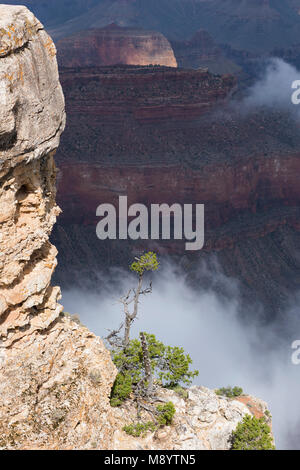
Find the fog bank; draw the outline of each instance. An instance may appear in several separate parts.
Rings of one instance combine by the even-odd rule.
[[[194,382],[211,388],[217,388],[228,385],[237,385],[243,387],[244,391],[268,402],[272,415],[277,448],[283,449],[296,448],[300,449],[300,440],[297,435],[300,422],[300,405],[298,397],[300,390],[300,366],[293,365],[291,361],[291,342],[300,338],[299,310],[296,305],[292,306],[282,319],[266,326],[259,325],[256,314],[257,306],[248,309],[246,313],[247,322],[239,320],[241,307],[237,283],[220,274],[211,276],[212,281],[210,288],[194,290],[188,286],[184,274],[178,271],[171,263],[153,276],[153,293],[141,298],[139,317],[134,325],[133,332],[134,337],[142,330],[156,334],[158,338],[168,344],[182,346],[193,358],[193,367],[199,369],[199,377]],[[63,293],[63,302],[65,310],[73,314],[79,314],[81,321],[99,336],[106,336],[106,329],[112,329],[118,326],[122,317],[122,305],[116,300],[137,282],[133,275],[117,270],[112,270],[101,277],[101,292],[67,291]],[[226,296],[215,293],[215,284],[222,285],[227,292]]]

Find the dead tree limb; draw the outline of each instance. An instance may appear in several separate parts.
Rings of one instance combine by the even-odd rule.
[[[140,334],[141,343],[145,373],[145,381],[147,384],[146,389],[146,393],[148,396],[152,394],[153,390],[153,376],[151,362],[148,346],[146,338],[144,333],[142,331]]]

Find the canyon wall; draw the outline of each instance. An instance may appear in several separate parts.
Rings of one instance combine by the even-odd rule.
[[[162,67],[125,67],[116,67],[64,69],[61,73],[62,85],[65,91],[68,122],[57,157],[59,169],[58,186],[58,200],[65,210],[55,229],[53,239],[60,248],[60,265],[55,276],[64,287],[87,282],[96,287],[99,281],[98,273],[106,265],[128,265],[133,255],[149,248],[164,254],[179,255],[179,261],[188,258],[189,271],[197,272],[202,260],[206,262],[212,256],[217,255],[221,267],[228,276],[238,279],[247,293],[247,304],[260,300],[271,318],[299,287],[299,206],[300,194],[297,175],[300,169],[300,138],[297,120],[286,111],[271,109],[246,109],[243,103],[231,104],[230,99],[236,88],[236,81],[231,75],[215,76],[205,70],[178,70]],[[99,241],[96,235],[96,209],[103,201],[118,206],[118,195],[127,195],[129,204],[139,202],[149,206],[153,203],[205,203],[205,247],[200,253],[184,252],[184,242],[161,240],[154,245],[151,240]]]
[[[224,74],[228,73],[235,74],[239,73],[241,69],[232,61],[227,58],[223,53],[220,47],[215,42],[210,34],[204,30],[200,30],[190,39],[183,41],[170,41],[179,67],[196,69],[199,68],[207,67],[211,73],[220,74]]]
[[[133,28],[126,28],[113,24],[103,28],[86,30],[67,37],[57,42],[58,54],[58,62],[61,67],[96,66],[105,66],[118,64],[137,65],[160,65],[164,66],[177,67],[177,63],[171,46],[168,40],[159,32]]]

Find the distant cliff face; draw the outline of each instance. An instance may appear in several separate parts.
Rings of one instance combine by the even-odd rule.
[[[42,15],[41,19],[47,26],[53,28],[52,32],[55,39],[66,37],[75,32],[92,28],[100,28],[112,23],[116,23],[123,26],[139,27],[162,32],[168,39],[177,40],[184,40],[188,39],[201,28],[207,30],[217,42],[227,44],[239,50],[245,50],[264,53],[272,51],[276,47],[289,47],[298,42],[300,27],[300,19],[299,14],[300,4],[298,0],[280,0],[276,1],[264,0],[153,0],[109,0],[74,0],[70,3],[63,0],[52,0],[48,2],[42,2],[38,0],[24,0],[25,4],[30,6],[36,14]],[[14,0],[7,0],[8,3],[14,3]]]
[[[191,39],[184,41],[170,41],[179,67],[196,69],[199,68],[207,67],[210,72],[218,74],[237,73],[241,70],[234,62],[226,58],[219,46],[215,42],[209,33],[204,30],[200,30]]]
[[[299,206],[300,194],[297,176],[299,172],[300,138],[297,122],[287,113],[261,109],[255,112],[241,113],[225,108],[235,87],[235,80],[230,76],[217,77],[204,70],[191,71],[162,68],[125,67],[68,69],[62,72],[61,78],[66,98],[69,123],[57,156],[60,170],[58,189],[58,200],[65,210],[55,230],[54,239],[60,250],[61,265],[56,274],[64,286],[68,285],[72,265],[72,283],[95,279],[104,262],[109,264],[128,263],[133,253],[151,246],[151,242],[138,241],[130,243],[114,241],[99,242],[94,231],[97,223],[96,208],[101,202],[110,202],[117,205],[119,195],[128,194],[129,203],[205,203],[206,242],[203,251],[192,256],[191,263],[195,266],[212,253],[217,253],[220,263],[227,274],[240,280],[253,301],[260,299],[272,316],[279,307],[278,292],[282,301],[299,285]],[[163,241],[155,249],[161,249],[161,253],[184,254],[183,243]]]
[[[177,63],[171,46],[167,39],[159,32],[152,31],[148,31],[140,29],[120,27],[114,24],[101,29],[94,29],[83,31],[61,40],[57,43],[58,51],[58,61],[60,66],[66,67],[89,66],[105,66],[117,64],[138,65],[160,65],[164,66],[177,67]]]

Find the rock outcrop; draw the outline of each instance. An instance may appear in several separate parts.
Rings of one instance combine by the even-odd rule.
[[[133,401],[128,400],[123,408],[111,409],[108,398],[117,372],[102,342],[72,317],[62,312],[63,307],[59,305],[60,288],[51,286],[51,277],[56,264],[56,250],[49,242],[48,238],[59,211],[55,201],[55,168],[53,157],[65,124],[64,100],[58,78],[55,47],[43,27],[25,7],[0,6],[0,82],[1,88],[0,155],[1,159],[0,176],[0,358],[0,449],[229,449],[231,433],[243,416],[253,410],[253,398],[243,396],[244,402],[222,398],[205,388],[194,387],[188,391],[188,398],[181,399],[172,391],[158,390],[159,398],[164,401],[173,400],[177,410],[174,425],[138,439],[129,437],[121,428],[136,419],[136,410]],[[261,415],[265,415],[266,405],[256,400],[256,408]]]
[[[109,422],[109,395],[115,372],[110,356],[99,339],[61,313],[63,308],[59,304],[60,288],[51,286],[51,277],[56,265],[56,249],[48,241],[49,235],[60,211],[55,202],[55,186],[56,172],[53,157],[65,124],[64,98],[58,78],[55,46],[43,27],[25,7],[0,6],[0,208],[0,448],[16,449],[43,448],[85,448],[94,440],[107,447],[112,431]]]
[[[86,30],[70,36],[61,40],[57,43],[58,53],[58,61],[60,66],[65,67],[92,66],[106,66],[118,64],[137,65],[160,65],[164,66],[177,67],[177,63],[171,46],[168,40],[159,32],[133,28],[126,28],[113,24],[103,28]]]
[[[172,425],[163,427],[154,432],[147,432],[146,435],[138,438],[130,436],[122,430],[123,426],[136,422],[136,410],[132,403],[115,411],[115,415],[118,421],[119,429],[115,431],[113,439],[113,449],[148,450],[230,450],[232,433],[245,415],[253,415],[259,418],[264,417],[271,428],[271,421],[266,403],[256,398],[249,396],[243,396],[232,399],[219,396],[213,391],[205,387],[192,386],[188,391],[186,399],[181,397],[174,391],[161,389],[158,394],[158,398],[163,401],[173,401],[176,411]],[[147,422],[153,418],[148,412],[143,412],[142,421]]]

